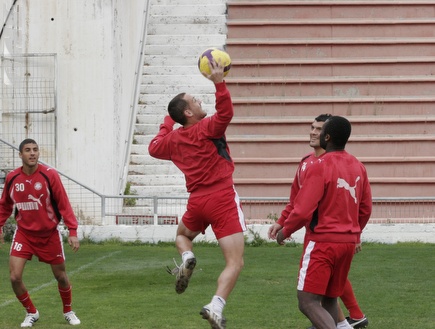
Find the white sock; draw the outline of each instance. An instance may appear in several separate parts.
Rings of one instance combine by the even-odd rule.
[[[182,253],[182,261],[183,263],[188,259],[194,258],[195,257],[192,251],[186,251]]]
[[[213,309],[213,310],[218,316],[222,316],[223,309],[226,303],[226,302],[223,298],[216,295],[214,295],[211,302]]]
[[[344,320],[338,323],[337,324],[337,329],[353,329],[347,321],[348,320]]]

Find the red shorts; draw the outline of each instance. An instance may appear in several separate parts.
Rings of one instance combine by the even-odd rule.
[[[196,232],[200,231],[204,234],[207,227],[211,225],[213,231],[217,239],[237,233],[246,231],[246,226],[238,195],[233,186],[231,187],[208,195],[192,196],[188,199],[187,210],[183,216],[182,220],[185,226],[191,231]]]
[[[355,243],[342,243],[320,242],[308,241],[304,248],[304,251],[301,259],[300,266],[297,290],[334,298],[338,297],[342,295],[347,278],[355,251]]]
[[[22,233],[18,228],[14,235],[9,255],[30,260],[31,260],[33,255],[37,256],[41,262],[47,263],[53,265],[62,264],[65,260],[62,237],[60,232],[57,229],[53,231],[51,235],[47,237],[35,237]]]

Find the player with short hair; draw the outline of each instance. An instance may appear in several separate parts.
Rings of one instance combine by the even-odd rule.
[[[204,306],[200,313],[204,319],[208,320],[212,328],[217,329],[226,328],[226,320],[222,312],[228,298],[236,283],[243,266],[244,240],[245,223],[238,196],[234,188],[233,179],[234,166],[225,137],[225,133],[234,113],[230,94],[223,79],[224,66],[211,60],[210,64],[211,74],[205,76],[214,83],[216,90],[216,113],[208,118],[201,105],[201,101],[190,94],[182,93],[174,97],[168,105],[169,116],[165,117],[158,133],[149,144],[149,154],[157,159],[170,160],[184,173],[187,190],[190,194],[186,210],[178,226],[176,238],[176,246],[182,258],[182,264],[170,272],[177,275],[176,284],[176,293],[183,293],[187,287],[196,264],[196,259],[192,251],[194,238],[211,226],[224,256],[226,264],[218,279],[216,292],[210,303]],[[173,130],[175,122],[183,125],[177,129]]]
[[[269,238],[276,239],[276,234],[284,226],[284,222],[291,212],[295,198],[303,184],[306,170],[314,163],[325,154],[325,150],[320,147],[320,132],[325,121],[333,115],[329,114],[319,114],[314,120],[311,125],[309,136],[309,145],[315,150],[302,158],[296,171],[291,189],[289,202],[286,206],[278,220],[269,227],[268,234]],[[340,296],[344,304],[351,314],[347,320],[338,304],[338,318],[337,329],[362,328],[366,327],[368,325],[368,321],[359,306],[353,291],[352,285],[348,279],[342,296]],[[361,249],[361,245],[359,243],[356,247],[356,253]],[[314,326],[307,329],[316,329]]]
[[[63,314],[66,321],[72,325],[79,325],[80,321],[72,309],[72,288],[66,271],[62,237],[58,227],[61,218],[69,230],[68,242],[74,252],[78,250],[80,245],[77,236],[77,221],[60,178],[55,169],[38,163],[40,151],[37,143],[32,139],[24,139],[19,146],[19,155],[22,161],[22,166],[10,172],[6,177],[0,204],[0,242],[4,244],[4,236],[2,228],[12,213],[15,205],[15,217],[17,224],[10,251],[10,259],[9,263],[12,288],[17,298],[26,310],[26,316],[20,327],[31,327],[39,318],[39,313],[32,301],[22,279],[25,266],[28,260],[31,260],[33,255],[37,256],[41,262],[49,263],[54,276],[58,283],[58,289],[63,305]]]
[[[285,239],[304,226],[307,228],[305,235],[304,250],[301,258],[298,284],[297,288],[298,292],[299,308],[310,320],[317,329],[336,329],[338,306],[337,298],[343,294],[352,259],[355,252],[356,244],[360,243],[360,236],[370,217],[372,206],[370,185],[364,165],[353,156],[345,151],[345,147],[351,132],[351,124],[346,118],[338,116],[330,116],[323,125],[320,135],[320,146],[327,151],[306,170],[303,184],[294,200],[292,209],[285,220],[283,228],[277,231],[269,231],[270,236],[275,238],[279,244],[283,244]]]

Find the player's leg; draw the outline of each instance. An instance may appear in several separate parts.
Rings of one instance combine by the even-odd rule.
[[[63,262],[59,264],[51,264],[51,268],[54,276],[58,283],[58,286],[63,289],[66,289],[70,287],[70,284],[69,279],[66,272],[65,262]]]
[[[39,320],[39,313],[32,301],[23,281],[23,274],[25,266],[28,260],[32,259],[33,252],[30,246],[30,242],[25,235],[22,234],[18,229],[14,235],[10,252],[9,266],[10,274],[10,279],[13,290],[17,298],[26,310],[26,315],[24,320],[21,324],[21,327],[32,327],[35,322]]]
[[[339,329],[352,329],[352,328],[346,319],[339,302],[337,298],[337,308],[338,312],[337,317],[337,324],[336,328]],[[316,329],[313,325],[312,326],[307,329]]]
[[[225,237],[218,240],[221,249],[225,259],[226,264],[224,269],[221,273],[218,279],[218,284],[216,294],[226,300],[230,294],[236,284],[237,280],[242,269],[244,264],[243,256],[244,252],[244,234],[240,232]]]
[[[176,241],[176,246],[178,251],[182,258],[182,262],[180,266],[174,270],[177,277],[175,286],[176,292],[180,294],[184,292],[188,286],[191,277],[194,269],[196,265],[196,259],[193,252],[193,241],[196,236],[201,232],[198,231],[194,232],[187,228],[183,222],[183,219],[179,224],[177,230]]]
[[[337,329],[352,329],[352,328],[346,319],[338,299],[337,300],[338,313],[337,320]]]
[[[18,300],[22,304],[26,311],[26,315],[24,320],[21,324],[21,327],[32,327],[35,322],[39,320],[39,313],[34,305],[26,288],[22,280],[23,273],[24,269],[27,259],[13,256],[10,256],[10,277],[12,288]]]
[[[18,296],[22,295],[27,292],[27,290],[22,279],[25,266],[27,259],[13,256],[10,256],[9,264],[10,270],[10,279],[12,287],[13,290],[16,296]]]
[[[246,230],[246,226],[243,213],[240,204],[240,200],[233,186],[215,194],[209,204],[210,217],[213,219],[211,224],[215,235],[217,239],[225,260],[225,267],[218,278],[216,295],[226,300],[236,284],[238,277],[243,267],[244,242],[244,236],[243,232]]]
[[[176,236],[176,246],[179,253],[181,255],[186,252],[192,252],[193,248],[193,241],[196,236],[200,233],[199,231],[195,232],[192,231],[187,228],[184,224],[182,220],[181,220],[178,226]]]
[[[347,278],[345,288],[341,297],[341,299],[348,310],[351,317],[354,318],[362,318],[364,315],[358,304],[357,300],[352,287],[351,282]]]
[[[67,322],[72,325],[77,325],[81,323],[81,322],[72,309],[72,287],[69,280],[68,276],[66,272],[65,262],[58,264],[51,264],[51,268],[54,276],[58,283],[58,288],[59,294],[61,298],[63,306],[63,311],[64,317]]]
[[[349,316],[348,320],[354,328],[363,328],[368,325],[368,321],[361,309],[358,303],[352,287],[351,282],[347,279],[345,287],[342,296],[340,297],[343,303],[349,312]]]
[[[34,305],[26,288],[22,280],[22,276],[27,259],[11,256],[10,259],[10,277],[13,290],[17,298],[26,310],[26,314],[25,318],[21,324],[21,327],[32,327],[35,322],[39,320],[39,313]]]
[[[48,264],[50,264],[52,272],[58,284],[58,289],[63,305],[63,314],[66,321],[72,325],[77,325],[81,323],[72,308],[72,287],[66,271],[65,260],[62,236],[58,230],[55,230],[48,240],[44,248],[38,250],[38,256],[40,260]]]
[[[323,298],[323,296],[299,290],[297,292],[299,307],[300,311],[308,318],[316,329],[336,329],[336,324],[334,319],[330,312],[337,314],[337,303],[336,299],[327,298]]]
[[[243,232],[240,232],[218,239],[219,244],[225,259],[225,267],[218,278],[217,285],[217,290],[210,303],[203,307],[200,313],[204,319],[207,319],[212,326],[212,328],[226,328],[226,319],[222,316],[223,309],[226,305],[226,301],[235,286],[244,264],[243,256],[244,252],[244,237]]]
[[[335,311],[332,304],[325,305],[331,310],[332,314],[322,305],[323,297],[326,293],[332,273],[331,263],[328,258],[329,244],[306,240],[304,243],[304,248],[300,263],[300,267],[298,277],[297,293],[299,310],[308,318],[316,329],[324,329],[322,328],[332,329],[336,329],[337,303],[335,300]],[[331,301],[325,300],[326,304]]]

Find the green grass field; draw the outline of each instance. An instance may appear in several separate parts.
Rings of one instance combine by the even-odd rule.
[[[108,243],[101,244],[83,244],[78,254],[72,254],[67,247],[67,269],[73,285],[73,307],[82,322],[79,328],[117,328],[121,329],[136,328],[209,328],[208,323],[199,316],[200,308],[209,302],[215,290],[216,279],[224,265],[220,249],[214,245],[196,245],[194,251],[199,261],[189,287],[183,295],[176,295],[174,288],[174,277],[167,274],[164,269],[166,265],[173,266],[172,258],[179,259],[174,246],[169,244],[159,245]],[[371,329],[408,328],[435,329],[435,244],[368,244],[363,246],[363,252],[355,256],[350,275],[359,303],[369,319]],[[301,246],[295,245],[280,247],[272,243],[258,247],[246,246],[245,267],[224,311],[229,329],[284,328],[305,329],[310,323],[298,310],[296,295],[296,279]],[[41,315],[34,328],[69,328],[62,316],[61,302],[49,266],[34,260],[27,264],[24,280]],[[25,314],[23,308],[16,300],[9,283],[8,268],[8,257],[9,245],[5,244],[0,251],[0,328],[19,328]]]

